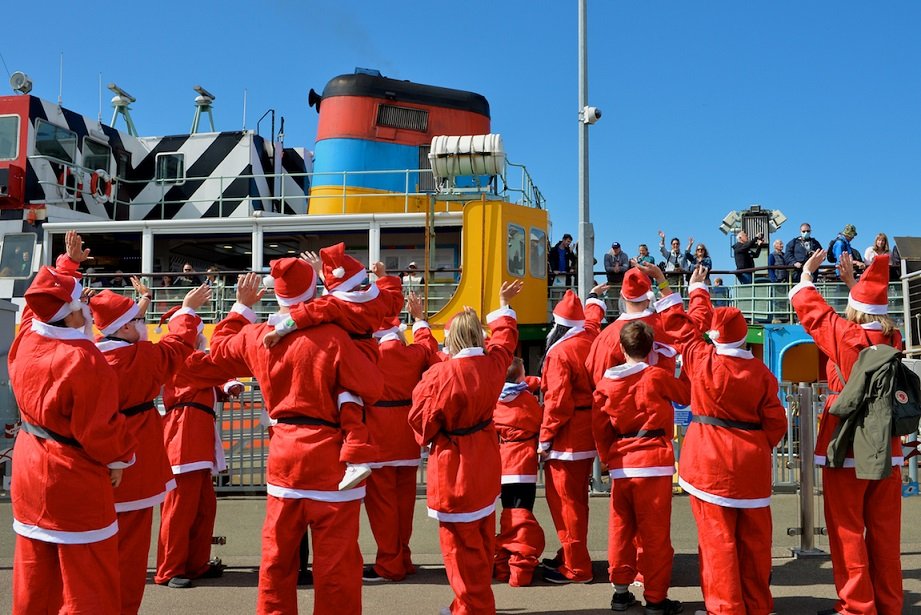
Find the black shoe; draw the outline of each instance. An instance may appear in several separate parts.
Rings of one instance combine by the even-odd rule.
[[[838,613],[837,609],[832,608],[831,609],[827,609],[821,610],[817,612],[817,615],[837,615]]]
[[[180,588],[178,589],[190,588],[193,586],[191,582],[188,578],[180,577],[172,577],[166,584],[167,587],[172,588]]]
[[[222,577],[225,568],[222,564],[210,562],[208,568],[197,578],[208,579],[218,578]]]
[[[309,570],[302,570],[298,572],[298,577],[297,584],[300,586],[313,586],[313,573]]]
[[[626,611],[637,602],[635,597],[629,590],[624,592],[614,592],[611,602],[611,610],[617,612],[622,612]]]
[[[541,560],[541,566],[546,569],[551,570],[557,570],[562,563],[560,559],[556,557],[552,558],[545,558]]]
[[[582,583],[584,584],[591,583],[593,579],[589,578],[584,580],[580,580],[570,579],[557,570],[544,569],[543,576],[544,580],[551,583],[558,584]]]
[[[645,615],[673,615],[683,612],[683,606],[681,602],[668,599],[664,599],[662,602],[654,603],[647,601],[645,607]]]
[[[390,582],[392,580],[378,574],[375,570],[373,565],[369,565],[364,567],[362,577],[363,582],[368,583]]]

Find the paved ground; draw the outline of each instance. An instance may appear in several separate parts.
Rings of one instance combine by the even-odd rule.
[[[244,614],[254,612],[260,547],[259,537],[264,511],[264,499],[255,497],[226,497],[219,500],[216,534],[228,536],[228,543],[214,550],[230,567],[223,578],[204,582],[190,590],[174,590],[149,584],[142,607],[142,614]],[[607,498],[597,497],[591,499],[590,541],[597,582],[589,585],[552,586],[539,582],[529,588],[513,588],[494,583],[498,611],[509,614],[607,614],[612,588],[606,581]],[[830,563],[825,559],[794,559],[789,549],[799,546],[799,538],[787,535],[787,528],[798,524],[798,503],[795,495],[774,496],[773,590],[777,615],[804,615],[831,606],[834,595]],[[424,499],[419,499],[413,540],[414,560],[422,566],[419,573],[406,581],[363,588],[364,613],[433,614],[453,599],[439,555],[436,522],[425,517]],[[670,597],[686,602],[685,614],[702,607],[697,568],[696,532],[686,496],[674,497],[673,538],[676,554]],[[905,613],[921,615],[921,502],[921,497],[903,499],[902,565],[904,570],[906,601]],[[0,502],[0,614],[11,611],[11,571],[14,542],[9,501]],[[374,545],[364,518],[360,544],[367,561],[373,558]],[[536,514],[546,530],[553,528],[543,499],[536,504]],[[299,590],[300,613],[311,613],[312,591]],[[559,546],[553,533],[548,530],[547,549],[551,553]],[[815,543],[827,551],[827,541],[820,535]],[[643,608],[635,607],[629,613],[640,615]]]

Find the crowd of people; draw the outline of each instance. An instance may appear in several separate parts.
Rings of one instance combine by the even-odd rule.
[[[680,270],[661,268],[643,254],[616,275],[625,311],[602,331],[607,285],[597,285],[583,303],[571,289],[556,306],[539,373],[528,375],[515,355],[519,333],[512,304],[523,282],[501,282],[498,307],[484,317],[468,306],[448,321],[441,350],[413,293],[407,307],[414,317],[413,342],[408,344],[398,318],[405,305],[401,281],[375,262],[369,270],[338,245],[272,262],[269,276],[241,275],[232,312],[217,325],[206,353],[198,310],[210,300],[209,284],[196,285],[161,322],[169,330],[156,344],[147,340],[142,318],[151,301],[149,287],[134,277],[137,300],[106,290],[85,293],[78,270],[90,256],[77,233],[67,233],[65,254],[39,271],[27,292],[22,324],[9,355],[12,386],[21,409],[22,429],[14,450],[12,497],[16,540],[13,587],[14,612],[137,613],[143,598],[153,507],[162,506],[154,582],[178,589],[223,573],[220,564],[207,560],[216,507],[211,476],[223,466],[215,428],[215,403],[242,390],[238,377],[254,377],[263,391],[269,440],[266,507],[256,611],[260,613],[296,613],[300,546],[310,535],[314,613],[361,613],[361,582],[400,581],[416,572],[409,545],[421,450],[428,449],[426,506],[438,529],[445,570],[455,598],[442,614],[494,614],[493,579],[519,587],[531,584],[539,567],[550,584],[584,583],[594,580],[588,546],[588,492],[592,464],[597,456],[612,479],[608,550],[611,609],[622,613],[638,602],[629,585],[641,581],[646,615],[673,615],[684,607],[668,596],[674,552],[670,540],[672,478],[675,471],[673,403],[691,404],[695,414],[682,449],[678,483],[689,496],[698,529],[701,585],[707,613],[771,613],[771,451],[787,431],[775,377],[745,346],[747,324],[738,308],[714,306],[707,282],[706,247]],[[853,462],[824,467],[826,508],[838,602],[831,612],[895,615],[902,607],[899,514],[899,458],[875,481],[859,477]],[[879,251],[858,282],[848,253],[840,257],[842,279],[851,289],[846,319],[830,309],[811,282],[826,253],[820,246],[798,268],[801,279],[789,295],[801,321],[827,356],[832,389],[850,377],[858,351],[871,344],[902,344],[886,312],[889,257]],[[561,548],[544,560],[545,536],[533,513],[539,464],[543,463],[547,503]],[[364,501],[377,548],[375,560],[364,566],[358,544],[359,508]],[[271,287],[279,309],[261,324],[252,308]],[[816,456],[823,464],[835,419],[823,416]],[[688,309],[669,280],[688,273]],[[153,403],[162,386],[166,415],[161,419]],[[677,238],[668,253],[661,233],[663,258],[681,254]],[[617,270],[625,262],[616,243],[610,259]],[[316,296],[319,277],[327,294]]]

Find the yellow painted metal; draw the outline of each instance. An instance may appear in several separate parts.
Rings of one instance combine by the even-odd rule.
[[[425,212],[430,203],[428,194],[407,194],[360,187],[325,186],[311,187],[309,213],[315,215],[361,214],[368,213],[418,213]],[[449,201],[437,201],[436,211],[460,211],[463,206],[463,202]]]

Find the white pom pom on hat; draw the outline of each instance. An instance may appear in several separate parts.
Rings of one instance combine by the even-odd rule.
[[[345,269],[342,267],[338,267],[334,269],[333,269],[331,273],[335,278],[339,278],[340,279],[344,277],[345,273]]]

